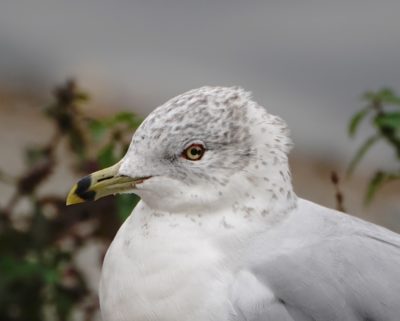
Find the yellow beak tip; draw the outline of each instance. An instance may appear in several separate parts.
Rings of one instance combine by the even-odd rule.
[[[85,202],[85,200],[80,197],[75,193],[76,189],[77,186],[75,185],[70,191],[68,195],[66,200],[66,204],[67,206],[71,205]]]

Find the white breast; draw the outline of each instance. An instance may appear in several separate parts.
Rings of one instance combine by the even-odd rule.
[[[183,226],[179,226],[168,217],[159,217],[155,220],[147,220],[152,216],[141,212],[145,209],[138,207],[134,214],[130,216],[121,228],[108,251],[103,266],[100,294],[100,304],[104,321],[170,321],[189,320],[194,321],[217,320],[222,321],[227,320],[232,311],[228,297],[233,278],[232,272],[227,269],[224,255],[217,248],[198,233],[201,229],[192,227],[199,223],[188,220]]]

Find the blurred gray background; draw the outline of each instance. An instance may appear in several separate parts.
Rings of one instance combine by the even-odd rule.
[[[400,86],[400,2],[387,0],[379,1],[359,0],[337,1],[242,1],[230,0],[208,1],[136,1],[120,0],[108,1],[0,0],[0,145],[3,151],[0,158],[0,166],[9,168],[11,172],[21,167],[20,147],[46,135],[46,123],[39,115],[39,108],[48,98],[50,89],[68,77],[75,77],[81,86],[92,94],[90,113],[109,114],[118,109],[132,110],[144,116],[164,101],[189,89],[205,85],[239,85],[253,92],[255,99],[273,113],[281,115],[288,123],[296,146],[292,155],[294,180],[298,194],[332,207],[334,206],[334,191],[329,179],[329,171],[336,170],[342,175],[354,152],[366,135],[366,126],[354,141],[348,138],[346,128],[349,117],[363,105],[359,98],[364,91],[390,86],[398,90]],[[389,149],[382,145],[374,149],[351,180],[343,182],[347,206],[352,213],[363,216],[393,228],[399,228],[398,186],[389,188],[377,196],[380,200],[368,209],[361,207],[363,188],[373,169],[395,167],[394,157]],[[61,173],[52,187],[62,193],[73,180]]]

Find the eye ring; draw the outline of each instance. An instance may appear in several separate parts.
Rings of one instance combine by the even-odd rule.
[[[192,161],[196,161],[200,160],[203,156],[205,152],[205,147],[201,144],[192,144],[186,148],[185,149],[182,154],[182,157],[188,160]]]

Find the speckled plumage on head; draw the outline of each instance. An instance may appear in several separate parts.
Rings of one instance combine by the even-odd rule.
[[[251,184],[242,183],[242,187],[248,190],[252,184],[262,183],[265,188],[266,199],[272,201],[283,193],[292,195],[289,173],[287,163],[287,155],[291,145],[286,124],[278,117],[272,115],[250,98],[251,94],[238,87],[203,87],[189,91],[170,100],[156,109],[146,118],[133,137],[131,145],[120,170],[122,174],[132,175],[132,171],[140,173],[144,176],[158,176],[172,180],[179,181],[174,190],[162,190],[162,185],[157,187],[159,193],[146,193],[144,183],[144,192],[139,195],[145,200],[157,196],[158,200],[177,193],[189,195],[188,201],[196,208],[196,198],[198,203],[216,205],[212,200],[222,198],[226,189],[235,189],[241,193],[239,185],[229,186],[236,183],[237,176],[242,174],[242,180],[248,180]],[[204,144],[206,151],[201,161],[192,162],[182,158],[182,152],[189,145],[194,143]],[[209,196],[200,195],[201,188],[208,190]],[[136,168],[130,168],[132,163]],[[184,198],[181,194],[180,199]]]
[[[153,111],[145,120],[133,136],[130,148],[120,164],[119,173],[130,177],[152,177],[135,186],[133,191],[142,198],[119,232],[106,257],[102,277],[102,288],[116,287],[129,288],[129,301],[120,302],[120,296],[102,290],[100,298],[104,320],[113,319],[119,321],[136,320],[178,320],[190,314],[192,320],[210,320],[210,311],[217,316],[214,320],[229,320],[231,303],[225,293],[231,273],[220,269],[222,261],[237,264],[245,255],[244,246],[250,238],[285,221],[297,204],[297,198],[292,189],[287,156],[291,146],[286,125],[280,118],[270,114],[252,99],[249,93],[238,87],[204,87],[184,93],[170,100]],[[199,161],[191,161],[181,155],[190,144],[204,144],[205,152]],[[124,314],[120,317],[114,314],[116,304],[123,308]],[[169,256],[182,258],[176,268]],[[161,267],[167,270],[165,274],[151,273]],[[176,309],[172,302],[186,302]],[[211,275],[214,283],[204,283]],[[126,259],[128,263],[121,265],[115,263]],[[116,256],[123,252],[125,257]],[[162,281],[160,290],[159,274]],[[185,294],[190,288],[190,296]],[[197,307],[207,306],[204,310]]]

